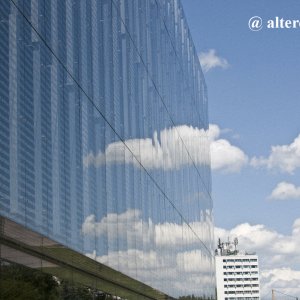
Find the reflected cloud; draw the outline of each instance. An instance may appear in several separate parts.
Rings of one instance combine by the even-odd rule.
[[[207,256],[203,255],[203,253],[199,250],[193,250],[191,251],[186,251],[178,253],[176,258],[177,262],[177,265],[182,267],[181,268],[187,273],[199,273],[199,271],[204,272],[210,272],[212,265],[211,260],[207,259]]]
[[[122,142],[121,141],[112,143],[107,146],[103,154],[100,150],[97,154],[90,152],[84,159],[84,167],[92,166],[99,167],[106,164],[115,163],[124,163],[131,164],[137,167],[143,166],[147,169],[162,169],[166,170],[179,169],[184,166],[196,164],[197,165],[211,165],[213,170],[223,170],[227,172],[237,172],[248,163],[248,157],[241,149],[233,145],[227,139],[219,139],[221,132],[220,128],[216,124],[211,124],[208,130],[200,129],[185,125],[177,126],[165,129],[159,132],[155,131],[152,138],[138,139],[129,139]]]
[[[142,212],[138,210],[132,209],[119,214],[111,213],[97,221],[94,215],[91,215],[86,218],[82,226],[82,231],[84,236],[94,238],[103,236],[107,236],[110,241],[114,242],[125,237],[128,241],[133,239],[137,242],[131,244],[127,243],[128,249],[121,249],[112,251],[108,246],[106,253],[102,254],[97,254],[96,250],[91,253],[86,253],[87,256],[139,280],[141,280],[158,289],[169,288],[169,294],[184,295],[192,292],[196,295],[201,290],[207,289],[207,294],[210,294],[214,281],[214,266],[213,251],[209,255],[206,249],[203,249],[199,237],[208,247],[213,239],[213,228],[211,212],[208,210],[202,212],[199,217],[199,221],[195,221],[188,224],[179,224],[168,222],[154,224],[150,218],[147,220],[142,220]],[[189,225],[198,236],[198,238],[188,226]],[[184,279],[185,284],[182,283]]]
[[[82,228],[82,233],[86,236],[95,237],[108,236],[112,239],[125,239],[129,242],[138,240],[142,241],[144,246],[154,242],[153,241],[155,236],[155,229],[153,223],[151,219],[148,220],[148,222],[142,220],[141,216],[142,214],[140,210],[134,209],[130,209],[125,212],[120,214],[112,213],[107,214],[107,216],[103,217],[100,221],[96,221],[95,215],[89,215],[83,223]]]
[[[90,153],[84,160],[84,165],[87,167],[91,165],[98,167],[107,163],[123,163],[132,164],[139,168],[141,163],[146,169],[178,169],[185,165],[190,165],[194,163],[198,165],[205,164],[210,165],[209,146],[206,130],[195,128],[191,126],[184,125],[161,130],[159,133],[155,131],[152,138],[138,139],[131,139],[125,140],[125,144],[122,142],[115,142],[108,145],[104,153],[100,152],[97,154]]]
[[[213,261],[199,250],[184,252],[176,254],[171,251],[161,251],[157,250],[143,251],[135,249],[129,249],[125,251],[115,251],[111,252],[107,255],[97,256],[93,253],[86,253],[87,256],[111,267],[127,274],[132,277],[143,281],[155,288],[161,289],[163,284],[164,288],[169,288],[169,294],[186,295],[188,291],[192,289],[194,294],[200,293],[198,292],[213,285],[213,277],[211,272],[214,268]]]
[[[142,211],[135,209],[130,209],[121,214],[109,213],[99,221],[96,221],[95,215],[89,215],[82,224],[82,233],[86,236],[94,237],[107,236],[113,239],[121,239],[125,237],[129,240],[138,239],[143,241],[143,245],[147,244],[151,244],[154,249],[157,247],[161,248],[164,247],[168,248],[173,245],[179,246],[188,245],[199,245],[200,242],[207,243],[212,240],[212,234],[213,223],[211,213],[208,209],[200,213],[200,220],[192,222],[188,224],[184,223],[180,224],[169,222],[154,224],[150,217],[147,221],[142,220]],[[190,227],[193,229],[194,233],[191,231]]]

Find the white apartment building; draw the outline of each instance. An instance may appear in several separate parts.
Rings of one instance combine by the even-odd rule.
[[[258,263],[258,256],[254,253],[248,253],[243,251],[239,251],[236,249],[237,243],[237,238],[234,243],[229,242],[223,243],[219,240],[219,244],[217,249],[215,258],[216,262],[217,295],[217,300],[260,300],[259,268]]]

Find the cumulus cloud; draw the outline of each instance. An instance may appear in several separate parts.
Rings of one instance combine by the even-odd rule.
[[[106,234],[108,228],[113,232],[118,232],[119,235],[125,235],[128,231],[133,232],[139,232],[138,227],[140,226],[141,218],[141,211],[134,209],[130,209],[125,212],[120,214],[114,213],[109,213],[99,221],[96,221],[95,215],[89,215],[85,220],[82,226],[82,230],[83,234],[88,235],[93,235],[100,236]]]
[[[182,246],[186,245],[199,247],[200,240],[205,243],[208,243],[213,237],[213,231],[212,233],[213,224],[211,212],[208,210],[199,213],[199,221],[190,222],[189,224],[183,223],[178,224],[170,222],[166,222],[155,224],[153,222],[149,217],[148,220],[142,220],[142,214],[140,210],[131,209],[119,214],[113,213],[109,213],[97,222],[95,215],[90,215],[86,217],[82,225],[82,233],[86,236],[94,237],[109,236],[110,239],[121,239],[125,237],[128,240],[139,240],[143,242],[141,246],[151,247],[168,248],[173,245],[178,246]],[[193,232],[189,229],[192,228]]]
[[[219,138],[221,134],[221,130],[218,125],[212,124],[209,127],[208,135],[210,140],[211,164],[212,170],[222,170],[228,172],[237,172],[248,163],[248,158],[246,154],[239,148],[233,145],[226,139]]]
[[[170,295],[177,296],[191,294],[199,295],[199,291],[207,291],[207,294],[214,293],[214,278],[210,270],[215,268],[210,259],[198,250],[187,252],[181,252],[176,254],[174,251],[145,250],[129,249],[122,251],[110,251],[107,255],[97,256],[94,252],[86,255],[89,257],[109,266],[126,274]],[[184,284],[181,283],[184,279]]]
[[[229,65],[228,61],[224,58],[220,57],[216,55],[216,51],[215,49],[211,49],[207,51],[209,52],[202,52],[199,54],[199,58],[202,68],[204,72],[207,72],[212,69],[215,68],[219,67],[225,69],[229,67]]]
[[[262,288],[261,293],[267,297],[271,299],[271,290],[274,289],[277,291],[296,297],[300,294],[300,270],[294,270],[290,268],[276,268],[274,269],[261,271],[261,282]],[[279,294],[278,292],[278,296],[282,296]]]
[[[250,252],[254,251],[257,252],[259,258],[261,279],[261,291],[262,299],[270,298],[270,293],[271,289],[277,289],[283,292],[293,295],[300,295],[300,250],[300,218],[294,221],[290,235],[284,235],[270,229],[263,225],[251,225],[247,223],[240,224],[230,230],[226,230],[221,228],[215,228],[215,238],[219,237],[223,240],[227,240],[228,236],[230,236],[232,240],[236,236],[239,240],[239,245]]]
[[[199,221],[192,222],[188,224],[179,224],[168,222],[153,224],[152,219],[142,220],[142,213],[138,210],[128,210],[120,214],[110,213],[97,222],[95,215],[91,215],[86,218],[82,226],[82,231],[85,237],[98,238],[105,235],[112,244],[118,244],[118,240],[125,237],[129,243],[125,243],[126,248],[112,249],[108,246],[106,254],[97,255],[96,251],[90,253],[86,253],[87,256],[148,284],[153,287],[175,296],[185,295],[193,293],[198,296],[200,291],[206,291],[206,294],[214,293],[214,261],[212,258],[213,248],[210,254],[203,248],[199,238],[206,243],[208,243],[213,240],[213,226],[211,212],[208,210],[199,215]],[[188,225],[193,228],[196,235],[191,231]],[[130,243],[131,238],[136,242]],[[185,284],[181,285],[184,278]]]
[[[168,170],[181,168],[182,166],[195,164],[198,165],[209,165],[211,160],[211,166],[213,170],[221,170],[231,172],[237,172],[248,163],[248,158],[244,152],[240,149],[224,139],[219,139],[221,132],[220,128],[216,124],[211,124],[208,130],[200,129],[185,125],[173,127],[154,133],[152,138],[138,139],[131,139],[125,140],[125,144],[121,142],[116,142],[109,144],[106,148],[104,153],[100,151],[98,154],[90,153],[84,158],[84,164],[87,168],[91,165],[98,167],[110,163],[123,163],[132,164],[137,167],[143,166],[148,169],[161,169]]]
[[[265,167],[269,169],[278,169],[283,172],[286,172],[292,174],[296,169],[300,167],[300,135],[298,135],[291,144],[286,145],[282,145],[272,146],[270,155],[267,158],[263,157],[254,157],[251,161],[251,165],[255,167]]]
[[[146,169],[157,169],[162,168],[167,170],[172,169],[177,169],[185,165],[191,165],[194,163],[198,165],[208,164],[210,163],[209,152],[209,147],[206,130],[195,128],[191,126],[182,125],[164,129],[158,133],[155,131],[152,138],[138,139],[131,139],[125,140],[126,147],[123,142],[115,142],[108,145],[104,153],[99,152],[96,156],[92,152],[85,158],[84,162],[85,166],[92,164],[99,166],[110,162],[130,163],[138,167],[142,164]]]
[[[280,200],[291,199],[300,199],[300,187],[296,187],[294,184],[286,182],[280,182],[274,189],[269,197],[269,199],[276,199]]]
[[[136,271],[137,264],[142,269],[150,271],[156,269],[158,264],[159,258],[155,250],[144,251],[136,249],[128,249],[121,251],[112,251],[107,255],[97,256],[95,250],[92,254],[87,254],[87,256],[113,268],[117,270],[121,270],[126,272],[128,274],[133,276]],[[161,267],[168,267],[169,265],[167,261],[163,261]]]
[[[201,246],[198,239],[194,237],[186,224],[179,224],[168,222],[154,224],[151,219],[143,220],[141,210],[129,210],[120,214],[109,214],[98,221],[93,215],[86,218],[82,228],[84,235],[92,237],[107,236],[109,240],[114,241],[125,236],[128,240],[133,239],[137,242],[127,245],[129,249],[109,250],[106,254],[87,253],[88,256],[110,266],[131,276],[139,279],[159,289],[163,289],[168,285],[170,294],[183,295],[190,289],[197,295],[195,285],[202,288],[208,287],[214,280],[210,271],[214,267],[209,255]],[[240,224],[229,230],[219,228],[215,228],[214,236],[226,241],[228,237],[238,237],[240,247],[250,252],[256,251],[259,257],[261,280],[261,291],[262,299],[269,299],[271,289],[276,289],[292,295],[299,295],[300,291],[300,217],[294,221],[290,235],[284,235],[261,224],[253,225],[246,223]],[[208,210],[197,221],[189,223],[198,236],[206,243],[213,238],[212,225],[212,216]],[[183,277],[187,285],[182,285]],[[107,230],[110,226],[114,230]]]
[[[151,219],[146,220],[148,221],[143,221],[141,215],[141,211],[136,209],[130,209],[120,214],[109,213],[101,219],[102,220],[97,221],[95,215],[89,215],[84,221],[82,225],[82,233],[86,236],[95,237],[99,237],[103,236],[107,237],[111,240],[119,240],[126,239],[126,244],[130,247],[136,244],[136,240],[141,241],[144,247],[148,247],[155,242],[153,240],[155,237],[155,228],[153,224]]]
[[[209,211],[206,212],[207,215],[205,220],[201,221],[192,222],[188,224],[193,230],[195,234],[192,234],[190,228],[185,224],[179,224],[167,222],[161,223],[155,225],[155,245],[160,247],[164,247],[168,248],[171,245],[181,246],[188,245],[199,245],[199,239],[205,243],[209,242],[213,238],[213,233],[211,229],[213,225]]]
[[[212,267],[212,261],[206,258],[208,257],[203,255],[202,251],[195,249],[194,250],[181,252],[177,254],[176,258],[178,267],[179,266],[181,266],[185,273],[199,273],[199,269],[201,272],[205,272],[209,273]]]
[[[251,225],[247,223],[240,224],[230,230],[227,230],[219,228],[215,228],[215,236],[226,240],[228,236],[235,237],[239,239],[241,245],[250,251],[255,251],[270,255],[268,258],[263,255],[262,261],[263,265],[272,266],[272,262],[270,265],[270,258],[276,258],[275,255],[288,255],[293,256],[299,263],[300,259],[300,219],[296,219],[293,225],[291,235],[284,235],[272,230],[261,224],[257,225]],[[282,261],[283,265],[286,261]],[[284,265],[280,266],[283,267]]]
[[[248,162],[248,158],[246,154],[239,148],[231,144],[228,140],[223,139],[219,139],[212,142],[210,147],[211,151],[211,166],[213,170],[222,170],[228,172],[239,172]]]

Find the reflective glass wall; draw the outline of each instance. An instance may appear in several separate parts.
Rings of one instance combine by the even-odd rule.
[[[209,147],[206,85],[180,2],[176,0],[3,0],[0,6],[0,214],[174,297],[185,295],[213,296],[215,287],[213,245],[213,230]]]

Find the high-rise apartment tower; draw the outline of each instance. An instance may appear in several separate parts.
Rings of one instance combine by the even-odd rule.
[[[255,253],[249,253],[237,250],[237,239],[235,239],[233,243],[228,241],[229,242],[221,243],[220,239],[219,242],[218,247],[215,252],[216,266],[217,292],[217,300],[260,300],[259,274],[258,257]]]

